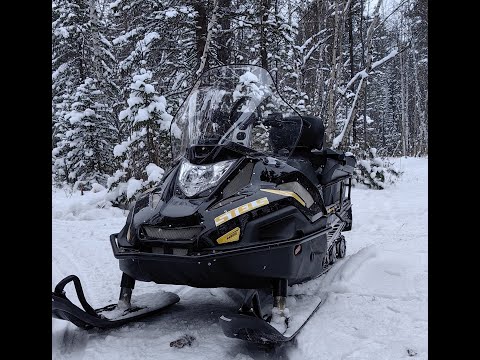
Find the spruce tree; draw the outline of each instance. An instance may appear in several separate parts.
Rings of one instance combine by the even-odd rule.
[[[105,186],[107,175],[112,171],[113,149],[113,141],[109,124],[105,119],[106,108],[105,104],[101,103],[102,93],[98,88],[98,82],[91,78],[87,78],[84,83],[78,86],[76,92],[72,97],[72,103],[70,109],[64,116],[67,125],[59,135],[59,140],[53,152],[55,159],[55,166],[59,172],[65,176],[68,182],[76,184],[84,184],[99,183]]]
[[[169,139],[169,130],[172,117],[166,110],[166,99],[155,91],[156,82],[152,81],[152,72],[141,68],[139,73],[134,75],[130,86],[131,92],[127,102],[127,107],[119,113],[119,120],[125,124],[125,128],[130,132],[127,139],[114,147],[113,152],[114,156],[121,159],[121,166],[109,180],[108,185],[112,194],[111,198],[118,203],[128,201],[160,180],[165,168],[169,165],[171,158]]]

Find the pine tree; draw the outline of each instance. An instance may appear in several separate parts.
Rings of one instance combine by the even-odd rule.
[[[103,17],[97,1],[91,0],[54,0],[52,12],[53,17],[52,28],[53,43],[52,54],[52,88],[53,92],[52,107],[53,134],[52,143],[54,158],[53,170],[56,174],[58,180],[70,182],[83,181],[100,181],[105,183],[106,174],[113,165],[111,151],[116,133],[112,118],[115,88],[112,78],[115,60],[110,42],[104,34],[109,22]]]
[[[172,117],[166,110],[166,99],[155,91],[156,82],[152,81],[152,72],[141,68],[138,74],[134,75],[130,88],[131,92],[127,102],[128,107],[119,113],[119,120],[124,122],[130,134],[127,139],[113,148],[113,154],[122,160],[122,167],[109,179],[108,186],[113,194],[112,198],[117,202],[124,202],[134,198],[148,187],[160,180],[164,170],[169,164],[171,157],[169,142],[169,130]]]
[[[59,135],[57,146],[53,151],[55,159],[54,168],[58,169],[58,174],[64,176],[68,182],[75,183],[90,184],[94,182],[106,185],[106,175],[112,171],[113,150],[110,126],[105,118],[106,106],[99,101],[103,97],[101,92],[98,88],[98,82],[88,77],[83,84],[79,85],[73,97],[70,111],[66,113],[65,118],[68,124]]]
[[[88,9],[87,4],[81,0],[74,1],[70,0],[53,0],[52,3],[52,133],[53,147],[58,139],[57,135],[65,127],[64,123],[64,117],[70,108],[72,95],[75,91],[77,86],[85,80],[86,76],[85,64],[83,60],[83,41],[86,28]]]
[[[119,0],[111,4],[113,24],[116,34],[112,41],[118,62],[120,97],[123,103],[129,97],[131,77],[143,68],[151,69],[152,77],[157,83],[156,87],[159,93],[170,98],[169,102],[173,107],[172,111],[177,108],[192,85],[196,67],[194,46],[195,20],[194,22],[195,12],[191,3],[185,2],[174,4],[170,1],[138,0]]]

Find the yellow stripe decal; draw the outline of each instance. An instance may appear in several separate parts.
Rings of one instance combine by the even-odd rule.
[[[215,224],[217,227],[222,224],[240,215],[248,212],[257,208],[267,205],[269,202],[267,196],[262,198],[258,199],[248,203],[240,206],[224,213],[214,219]]]
[[[240,237],[240,229],[241,228],[237,227],[232,230],[228,232],[222,236],[217,239],[217,243],[220,244],[222,244],[234,242],[238,241]]]
[[[292,197],[298,201],[303,206],[305,206],[305,202],[303,200],[299,195],[294,192],[290,191],[279,190],[271,189],[260,189],[260,190],[284,196]]]

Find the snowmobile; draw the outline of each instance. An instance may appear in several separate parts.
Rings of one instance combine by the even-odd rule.
[[[291,286],[315,279],[327,271],[337,259],[345,257],[346,243],[342,231],[350,231],[352,223],[351,187],[356,158],[342,152],[324,148],[324,127],[321,119],[313,116],[302,116],[282,99],[269,72],[261,67],[250,65],[230,65],[210,69],[199,78],[172,120],[170,131],[173,165],[164,175],[160,184],[140,196],[134,204],[121,231],[109,236],[114,257],[118,259],[122,276],[118,303],[94,310],[85,299],[79,279],[74,274],[62,280],[52,294],[52,317],[69,321],[82,328],[110,328],[157,313],[179,301],[177,294],[165,292],[143,305],[131,298],[136,281],[183,285],[201,288],[215,288],[219,287],[245,289],[245,298],[238,311],[222,315],[219,321],[226,336],[263,344],[272,344],[292,340],[323,302],[319,297],[299,294],[288,296]],[[64,288],[70,282],[74,283],[83,310],[67,298]],[[295,316],[295,307],[301,310],[302,316]],[[268,293],[266,302],[259,296]]]

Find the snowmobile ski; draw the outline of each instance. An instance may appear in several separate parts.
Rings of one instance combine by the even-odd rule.
[[[69,321],[81,328],[86,329],[90,329],[94,327],[104,329],[117,327],[136,320],[159,313],[162,310],[178,302],[180,299],[176,294],[169,292],[161,292],[153,294],[148,294],[137,297],[135,305],[124,309],[120,309],[117,304],[111,304],[101,308],[94,310],[86,300],[83,291],[79,278],[74,275],[70,275],[59,282],[52,293],[52,317],[55,318]],[[66,296],[64,288],[70,282],[74,283],[78,298],[84,310],[72,303]]]
[[[295,338],[305,325],[325,301],[317,297],[314,302],[311,296],[305,296],[295,308],[299,308],[310,305],[310,309],[304,313],[304,316],[297,314],[293,310],[293,316],[288,319],[288,328],[283,332],[281,332],[267,321],[252,314],[230,314],[226,316],[222,315],[220,318],[220,324],[224,333],[227,337],[239,339],[263,345],[274,345],[291,341]]]

